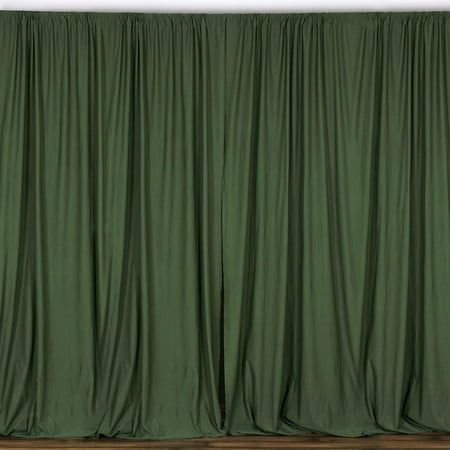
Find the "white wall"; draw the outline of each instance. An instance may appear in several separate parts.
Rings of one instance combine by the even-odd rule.
[[[450,0],[0,0],[0,9],[21,10],[55,10],[100,11],[134,11],[157,12],[277,12],[341,11],[378,11],[445,10],[450,10]]]

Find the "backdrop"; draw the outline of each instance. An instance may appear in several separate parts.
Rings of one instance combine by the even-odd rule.
[[[0,375],[0,434],[23,436],[114,436],[132,438],[164,438],[246,434],[318,432],[349,436],[389,432],[450,431],[450,23],[450,13],[410,13],[231,15],[56,13],[1,12],[0,17]]]

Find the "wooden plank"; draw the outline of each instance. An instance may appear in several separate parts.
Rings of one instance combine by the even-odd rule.
[[[253,436],[187,439],[159,441],[142,441],[111,439],[96,439],[92,438],[78,439],[34,439],[12,438],[0,438],[0,449],[9,449],[13,450],[26,449],[58,449],[73,450],[82,448],[86,450],[107,449],[138,449],[142,450],[151,449],[167,450],[182,449],[237,449],[241,450],[262,449],[282,450],[287,449],[344,449],[348,450],[369,449],[450,449],[450,434],[430,433],[418,435],[383,435],[371,437],[355,438],[342,438],[318,435],[308,436]]]

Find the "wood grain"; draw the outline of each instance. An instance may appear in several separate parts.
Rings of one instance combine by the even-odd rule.
[[[12,438],[0,438],[0,449],[55,449],[62,448],[68,450],[83,449],[87,450],[104,449],[157,449],[161,450],[172,449],[237,449],[241,450],[262,449],[282,450],[287,449],[344,449],[348,450],[369,449],[450,449],[450,434],[430,433],[418,435],[383,435],[371,437],[355,438],[342,438],[318,435],[289,437],[283,436],[270,436],[258,437],[254,436],[190,439],[158,441],[137,441],[113,439],[96,439],[92,438],[78,439],[34,439]]]

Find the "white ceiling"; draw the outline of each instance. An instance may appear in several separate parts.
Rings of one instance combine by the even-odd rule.
[[[450,10],[450,0],[0,0],[0,9],[9,10],[44,10],[87,11],[130,11],[153,12],[278,12],[342,11],[381,11]]]

